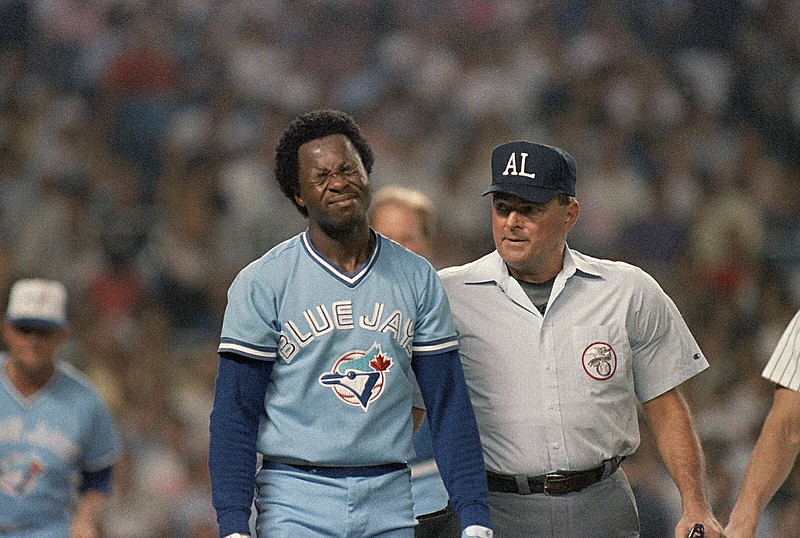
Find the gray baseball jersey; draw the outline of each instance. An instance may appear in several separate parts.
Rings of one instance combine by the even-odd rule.
[[[461,357],[479,427],[487,469],[504,474],[540,475],[557,469],[578,470],[594,468],[607,459],[631,454],[639,446],[639,435],[636,404],[661,395],[709,366],[678,310],[654,279],[638,268],[625,263],[596,259],[566,248],[563,270],[556,276],[545,315],[537,310],[496,251],[467,265],[440,270],[441,279],[449,297],[459,336]]]

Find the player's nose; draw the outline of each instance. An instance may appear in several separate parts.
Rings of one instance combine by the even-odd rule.
[[[348,179],[346,174],[341,172],[333,172],[328,175],[328,188],[337,192],[342,190],[346,188],[349,183]]]

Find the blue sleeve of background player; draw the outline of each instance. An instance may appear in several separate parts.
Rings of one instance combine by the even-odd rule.
[[[483,458],[478,429],[463,372],[458,351],[453,351],[413,358],[412,366],[425,402],[433,440],[435,458],[450,498],[464,528],[477,524],[491,529],[488,506],[488,492]]]
[[[81,482],[79,486],[79,493],[84,494],[90,491],[96,491],[105,495],[110,494],[113,480],[113,467],[110,466],[97,471],[84,471],[81,475]]]
[[[233,354],[220,354],[219,369],[215,384],[215,396],[210,418],[209,466],[212,494],[212,502],[217,514],[220,537],[236,532],[249,533],[249,522],[255,490],[256,448],[260,413],[263,406],[267,386],[274,362],[247,359]]]

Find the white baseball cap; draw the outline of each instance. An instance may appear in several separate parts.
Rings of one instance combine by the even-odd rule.
[[[38,279],[22,279],[14,283],[11,288],[6,315],[6,319],[14,325],[46,329],[61,329],[67,327],[67,295],[65,286],[57,281]]]

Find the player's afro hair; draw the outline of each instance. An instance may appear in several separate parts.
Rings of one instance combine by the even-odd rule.
[[[276,147],[275,166],[275,177],[279,184],[282,191],[292,202],[301,214],[307,217],[308,213],[305,208],[296,203],[295,194],[299,192],[299,178],[298,151],[300,146],[307,142],[335,134],[342,134],[348,137],[355,147],[368,174],[371,172],[374,161],[373,153],[371,147],[361,133],[360,129],[351,116],[343,112],[335,110],[316,110],[297,117],[288,125]]]

